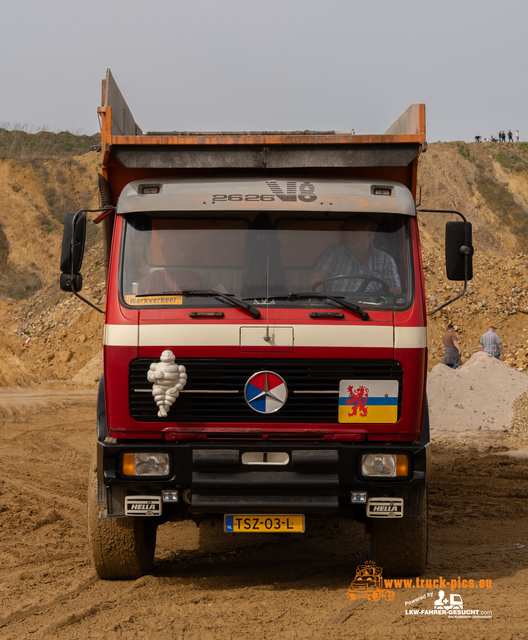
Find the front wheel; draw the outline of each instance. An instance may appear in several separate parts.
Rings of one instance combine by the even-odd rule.
[[[424,520],[394,519],[373,519],[371,535],[371,557],[379,567],[383,569],[384,576],[419,576],[425,571],[427,556],[428,519],[427,498],[427,487],[420,503],[419,514]]]
[[[139,517],[108,518],[102,519],[98,516],[105,506],[97,503],[98,484],[96,455],[94,453],[90,465],[88,484],[87,507],[87,528],[89,545],[91,550],[94,567],[99,577],[105,579],[130,579],[137,578],[149,572],[153,566],[156,540],[157,525]]]

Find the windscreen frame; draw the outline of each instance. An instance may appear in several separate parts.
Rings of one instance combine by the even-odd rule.
[[[226,309],[226,302],[212,297],[186,299],[178,304],[150,304],[145,301],[140,304],[130,304],[124,291],[125,257],[127,238],[131,218],[141,216],[145,219],[166,218],[175,218],[189,220],[245,220],[250,226],[262,212],[247,210],[242,211],[233,209],[232,211],[204,212],[165,211],[157,212],[139,212],[124,215],[122,228],[118,278],[120,303],[125,307],[139,309],[151,308],[152,309],[183,308],[187,310],[207,308]],[[376,214],[376,218],[382,219],[390,216],[401,221],[397,231],[404,236],[400,248],[404,270],[399,274],[407,284],[404,303],[380,304],[363,300],[358,303],[366,310],[402,311],[410,308],[414,300],[415,272],[414,257],[412,247],[411,217],[399,214],[387,213],[385,214]],[[275,232],[281,231],[278,226],[286,221],[304,220],[308,223],[330,221],[334,223],[343,223],[347,218],[347,212],[322,212],[318,215],[309,212],[275,211],[267,212],[273,217],[273,228]],[[327,301],[313,298],[293,301],[281,300],[272,301],[274,306],[282,308],[308,308],[316,310],[335,306]],[[265,307],[270,303],[265,296],[254,296],[250,298],[244,297],[257,306]],[[330,295],[342,295],[339,291]],[[285,294],[294,293],[286,290]],[[270,300],[275,297],[271,293]]]

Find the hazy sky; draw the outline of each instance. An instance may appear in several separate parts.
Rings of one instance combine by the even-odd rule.
[[[136,120],[142,130],[354,130],[358,133],[382,133],[414,102],[426,102],[427,141],[473,140],[476,134],[488,137],[502,129],[520,129],[521,140],[528,140],[528,112],[527,49],[528,4],[520,1],[460,0],[118,0],[5,0],[2,4],[0,31],[0,123],[92,134],[99,131],[97,112],[105,70],[110,68]]]

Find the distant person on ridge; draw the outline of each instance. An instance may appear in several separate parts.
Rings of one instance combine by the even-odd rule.
[[[516,139],[516,142],[519,142],[519,132],[517,129],[515,135]]]
[[[513,142],[513,135],[511,130],[509,130],[508,133],[508,140],[509,142]]]
[[[504,353],[503,346],[500,337],[496,333],[496,327],[491,325],[490,324],[488,332],[483,334],[480,340],[480,350],[485,352],[497,359],[500,359],[500,355]]]
[[[450,323],[447,326],[447,330],[443,336],[442,341],[444,345],[444,353],[443,364],[455,369],[462,365],[461,356],[461,349],[456,335],[454,331],[454,325]]]

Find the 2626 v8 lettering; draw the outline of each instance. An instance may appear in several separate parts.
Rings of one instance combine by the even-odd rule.
[[[304,515],[282,515],[226,515],[224,519],[224,530],[231,533],[242,532],[249,533],[247,532],[261,533],[270,532],[303,533],[305,529],[305,522]]]
[[[212,197],[212,202],[223,202],[221,201],[239,202],[243,201],[248,202],[256,202],[260,201],[267,202],[272,202],[276,200],[284,202],[296,202],[298,201],[306,203],[314,202],[317,198],[314,192],[315,188],[311,182],[305,181],[298,183],[295,181],[291,180],[286,182],[285,190],[281,187],[277,181],[266,181],[266,185],[274,194],[264,194],[260,195],[256,194],[214,194]]]
[[[271,202],[275,200],[275,196],[271,195],[263,195],[249,194],[245,195],[239,194],[216,194],[212,196],[212,202],[219,202],[223,201],[238,202],[242,201],[249,202],[256,202],[258,201]]]

